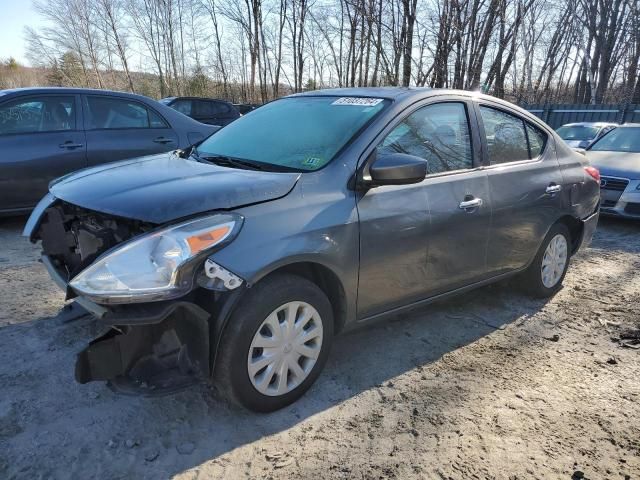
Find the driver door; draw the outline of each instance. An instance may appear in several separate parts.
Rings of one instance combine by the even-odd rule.
[[[387,130],[375,148],[373,157],[395,152],[408,154],[422,158],[428,163],[427,176],[420,184],[385,186],[369,189],[358,202],[360,225],[360,269],[358,299],[358,318],[365,319],[467,285],[486,278],[486,255],[491,216],[491,209],[486,172],[480,169],[480,141],[470,103],[457,99],[425,104],[416,107]]]

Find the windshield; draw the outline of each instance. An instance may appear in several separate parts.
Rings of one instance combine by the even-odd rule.
[[[557,131],[557,132],[563,140],[577,140],[581,141],[594,139],[600,129],[599,127],[581,126],[561,126]]]
[[[591,147],[591,151],[608,151],[629,152],[640,153],[640,127],[628,127],[626,128],[617,128],[605,135]]]
[[[315,171],[326,165],[347,143],[356,134],[388,104],[387,100],[372,98],[340,97],[321,97],[304,96],[285,98],[272,102],[253,111],[230,124],[214,134],[197,147],[198,156],[205,159],[209,157],[226,157],[303,171]]]

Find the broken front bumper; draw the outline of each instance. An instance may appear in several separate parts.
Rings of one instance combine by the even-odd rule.
[[[213,338],[218,338],[217,325],[212,319],[217,319],[231,289],[238,291],[244,281],[210,260],[205,260],[205,270],[202,276],[202,289],[194,290],[177,299],[139,303],[104,305],[77,293],[69,287],[70,271],[77,271],[92,253],[82,252],[82,244],[78,243],[79,230],[72,226],[86,220],[93,228],[94,235],[104,248],[110,248],[114,239],[102,232],[106,229],[117,231],[118,239],[126,239],[139,232],[140,225],[123,227],[110,218],[94,217],[92,212],[78,211],[73,205],[56,205],[57,199],[49,193],[35,208],[22,233],[33,242],[43,240],[42,262],[52,279],[66,293],[66,298],[94,316],[105,326],[105,332],[91,342],[77,357],[75,375],[77,382],[106,381],[119,391],[153,394],[169,392],[210,377],[212,366]]]
[[[209,319],[209,313],[194,303],[186,301],[171,301],[117,306],[106,308],[80,296],[73,300],[110,328],[104,334],[93,340],[77,357],[75,369],[75,379],[82,384],[92,381],[108,381],[112,388],[121,392],[154,395],[169,393],[209,378],[211,365]],[[47,256],[43,255],[42,262],[55,283],[65,292],[69,289],[66,281]]]
[[[123,393],[159,394],[170,393],[210,377],[209,314],[193,303],[185,302],[174,302],[167,305],[160,305],[152,311],[141,312],[142,316],[132,312],[110,312],[101,319],[113,325],[106,333],[90,342],[89,346],[78,354],[75,369],[75,378],[80,384],[92,381],[108,381],[111,387]]]

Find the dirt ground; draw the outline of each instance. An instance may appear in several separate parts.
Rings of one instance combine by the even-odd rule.
[[[116,395],[102,384],[78,385],[73,379],[74,356],[101,327],[88,317],[65,324],[56,316],[64,300],[37,260],[37,250],[18,235],[24,219],[0,220],[0,478],[163,478],[196,479],[282,478],[515,479],[640,479],[640,350],[622,346],[627,331],[640,329],[640,223],[602,219],[593,246],[574,258],[562,291],[549,302],[528,299],[508,284],[487,287],[389,323],[337,338],[327,367],[314,387],[295,405],[273,414],[261,415],[233,409],[218,399],[212,389],[205,385],[171,396],[154,399]]]

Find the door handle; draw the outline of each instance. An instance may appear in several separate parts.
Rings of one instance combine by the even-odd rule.
[[[71,141],[67,141],[67,142],[60,144],[59,143],[59,148],[66,149],[74,149],[83,147],[85,145],[78,143],[74,143]]]
[[[481,206],[483,204],[483,200],[480,198],[472,198],[474,199],[467,200],[460,202],[459,207],[460,209],[467,210],[474,209]]]
[[[547,194],[554,194],[560,192],[562,188],[561,185],[553,184],[549,184],[551,185],[547,186],[546,191]]]
[[[162,137],[158,137],[154,139],[153,142],[163,144],[172,143],[174,140],[170,138]]]

